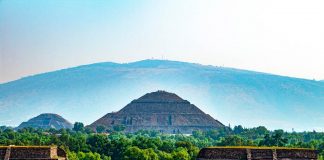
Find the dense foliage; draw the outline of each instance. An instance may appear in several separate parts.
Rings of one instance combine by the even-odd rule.
[[[119,160],[123,159],[142,160],[194,160],[201,148],[211,146],[276,146],[297,147],[318,149],[320,154],[320,160],[324,154],[324,133],[312,132],[285,132],[282,130],[269,131],[265,127],[247,128],[240,126],[236,126],[232,128],[227,127],[219,130],[213,130],[204,132],[200,131],[195,131],[190,135],[184,135],[178,134],[174,135],[166,134],[161,134],[155,131],[141,131],[131,134],[126,134],[122,133],[123,127],[117,127],[113,130],[109,130],[109,134],[102,128],[97,129],[101,133],[95,133],[88,129],[86,129],[82,123],[76,122],[72,131],[63,129],[59,130],[51,129],[47,130],[27,128],[16,131],[10,128],[4,127],[0,127],[0,145],[56,145],[61,147],[67,151],[70,160]]]

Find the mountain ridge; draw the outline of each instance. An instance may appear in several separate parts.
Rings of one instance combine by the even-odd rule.
[[[131,63],[118,63],[106,62],[84,65],[36,75],[6,83],[0,85],[0,124],[15,125],[33,115],[46,112],[55,112],[73,121],[82,121],[87,124],[104,115],[100,113],[107,113],[116,110],[127,102],[146,93],[158,90],[167,90],[175,93],[187,99],[200,106],[214,117],[218,117],[223,123],[239,124],[250,126],[264,125],[270,128],[294,128],[298,131],[298,128],[311,130],[324,128],[324,127],[315,122],[320,120],[313,117],[321,117],[322,107],[324,103],[324,84],[318,81],[274,75],[273,74],[223,67],[209,66],[192,63],[174,61],[154,60],[145,60]],[[296,118],[294,115],[304,113]],[[309,123],[302,121],[307,118]],[[275,113],[270,117],[268,113]],[[27,108],[33,108],[33,112]],[[15,110],[20,111],[15,114]],[[14,119],[11,117],[19,117]]]
[[[80,68],[84,68],[96,66],[96,67],[101,66],[106,66],[104,67],[111,66],[118,66],[127,65],[134,66],[138,66],[137,64],[139,63],[151,61],[158,62],[165,62],[189,64],[195,66],[201,66],[215,68],[220,68],[245,72],[250,72],[258,74],[262,74],[269,75],[277,76],[281,77],[298,79],[302,80],[315,81],[311,79],[297,77],[282,75],[271,73],[259,71],[255,71],[246,69],[242,69],[231,67],[216,66],[214,65],[202,64],[190,62],[186,62],[171,60],[148,59],[147,59],[143,60],[125,63],[119,63],[110,61],[104,62],[92,63],[81,65],[76,65],[78,66],[64,68],[50,71],[38,73],[30,75],[24,76],[20,78],[6,82],[0,83],[0,85],[2,85],[16,81],[17,81],[34,77],[40,76],[44,74],[49,74],[58,72],[63,71],[72,70]],[[324,80],[320,80],[318,81],[324,82]]]

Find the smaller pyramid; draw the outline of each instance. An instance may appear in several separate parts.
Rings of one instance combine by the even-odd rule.
[[[63,128],[67,129],[71,129],[73,126],[71,123],[59,115],[57,114],[47,113],[43,113],[45,114],[41,114],[31,119],[26,122],[21,123],[16,129],[20,129],[30,127],[34,128],[47,129],[53,128],[58,130]]]

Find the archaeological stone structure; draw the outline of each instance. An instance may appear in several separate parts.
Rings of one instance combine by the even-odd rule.
[[[316,150],[308,149],[294,148],[272,147],[208,147],[210,148],[205,148],[201,149],[197,157],[197,160],[317,160],[317,152]]]
[[[68,129],[72,129],[73,125],[68,121],[61,116],[57,114],[49,113],[44,113],[32,118],[26,122],[22,122],[16,129],[20,129],[30,127],[34,128],[49,129],[51,128],[56,129],[58,130],[63,128]]]
[[[0,160],[66,160],[68,159],[65,151],[55,146],[0,146]]]
[[[174,133],[191,134],[195,130],[205,130],[218,129],[225,126],[217,120],[202,111],[197,107],[186,100],[184,100],[175,94],[163,91],[158,91],[156,92],[148,93],[138,99],[134,100],[119,111],[107,114],[90,125],[88,127],[95,130],[97,126],[103,125],[108,129],[113,129],[114,126],[121,125],[125,126],[125,132],[135,132],[139,130],[155,130],[163,133],[167,133],[174,134]]]

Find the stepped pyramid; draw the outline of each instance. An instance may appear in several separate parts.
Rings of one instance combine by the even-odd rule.
[[[48,113],[44,113],[32,118],[26,122],[21,123],[16,129],[20,129],[28,127],[37,128],[47,129],[51,128],[56,129],[69,128],[70,130],[73,126],[71,123],[59,115],[58,114]]]
[[[125,132],[135,132],[139,130],[155,130],[159,131],[163,133],[174,133],[191,134],[195,130],[206,130],[217,129],[224,126],[224,125],[210,116],[211,115],[206,114],[197,107],[186,100],[184,100],[177,95],[176,94],[163,91],[158,91],[156,92],[148,93],[138,99],[134,100],[119,111],[107,114],[90,125],[88,127],[95,129],[97,126],[102,125],[109,129],[116,125],[123,125],[126,127]]]

